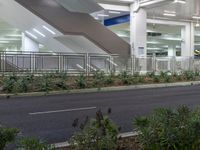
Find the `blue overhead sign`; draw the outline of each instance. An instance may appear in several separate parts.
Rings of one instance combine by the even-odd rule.
[[[106,26],[110,26],[124,23],[130,22],[130,15],[128,15],[130,14],[118,17],[108,19],[104,20],[104,25]]]

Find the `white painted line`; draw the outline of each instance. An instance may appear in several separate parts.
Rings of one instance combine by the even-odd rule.
[[[48,114],[55,113],[66,112],[79,111],[90,110],[98,108],[96,107],[84,107],[86,108],[82,108],[68,109],[61,110],[49,111],[39,112],[29,113],[29,115],[37,115]]]

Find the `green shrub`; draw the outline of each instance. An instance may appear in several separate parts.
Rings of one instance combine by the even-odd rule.
[[[160,76],[156,75],[154,75],[153,78],[153,82],[158,83],[160,82]]]
[[[104,72],[102,71],[96,71],[95,73],[94,71],[93,78],[94,86],[101,87],[104,85],[105,79],[106,77]]]
[[[171,75],[168,75],[164,76],[163,80],[164,78],[164,82],[168,82],[167,83],[171,82],[172,78],[172,76]]]
[[[178,110],[164,109],[156,109],[153,114],[147,117],[143,117],[137,118],[135,119],[134,123],[136,126],[139,133],[140,133],[138,138],[142,149],[147,150],[195,150],[199,149],[200,145],[200,108],[193,112],[191,112],[188,107],[182,106],[177,109]]]
[[[14,90],[14,88],[18,78],[17,78],[16,74],[14,74],[10,76],[5,76],[3,79],[3,91],[7,92],[8,93],[12,93]]]
[[[104,83],[107,85],[113,84],[115,81],[115,75],[112,71],[108,76],[105,77],[105,79]]]
[[[145,76],[138,76],[140,77],[136,77],[138,78],[138,82],[140,83],[144,83],[145,81]]]
[[[24,93],[28,92],[29,81],[28,81],[27,77],[20,77],[15,84],[14,88],[14,92],[17,93]]]
[[[47,92],[48,93],[52,88],[52,80],[50,75],[45,75],[47,74],[43,75],[44,76],[40,77],[39,85],[40,87],[40,91]]]
[[[149,72],[145,75],[150,78],[154,78],[156,76],[155,73],[156,72]]]
[[[68,89],[68,87],[66,83],[66,82],[68,78],[67,74],[65,73],[59,73],[57,76],[58,80],[57,78],[58,81],[56,82],[56,86],[61,89],[64,90]]]
[[[128,83],[128,85],[132,83],[132,77],[128,72],[124,71],[120,73],[119,76],[119,77],[123,84],[127,85]]]
[[[196,69],[194,73],[196,77],[199,77],[200,76],[200,72],[197,70]]]
[[[6,145],[7,144],[13,142],[14,142],[14,141],[16,137],[19,132],[20,131],[14,128],[10,128],[0,127],[0,150],[4,150],[4,149]]]
[[[78,88],[82,89],[86,88],[87,84],[86,77],[82,74],[75,79],[75,83]]]
[[[40,140],[33,138],[26,138],[22,139],[19,143],[18,150],[55,150],[55,147],[52,145],[50,145],[44,142],[41,142]]]
[[[118,129],[117,127],[109,118],[102,115],[101,111],[98,111],[96,114],[96,119],[91,119],[89,122],[87,118],[87,120],[81,128],[81,131],[77,133],[71,138],[70,143],[76,150],[116,150],[117,148],[117,141]]]
[[[191,71],[187,71],[183,72],[183,75],[186,80],[194,80],[195,78],[195,73]]]

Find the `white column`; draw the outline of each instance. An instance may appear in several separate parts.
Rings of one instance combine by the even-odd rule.
[[[172,44],[173,45],[169,45],[168,50],[168,57],[172,57],[176,56],[176,46]]]
[[[194,28],[193,23],[188,23],[186,26],[182,27],[181,33],[182,41],[183,39],[181,46],[181,56],[185,57],[189,57],[194,56]]]
[[[131,8],[130,14],[130,33],[131,49],[132,55],[135,55],[137,57],[145,57],[147,53],[147,14],[145,10],[141,8],[141,9],[138,10],[138,12],[134,12],[134,4],[132,4],[130,8]]]
[[[25,52],[39,52],[39,43],[30,38],[23,33],[22,36],[22,51]]]

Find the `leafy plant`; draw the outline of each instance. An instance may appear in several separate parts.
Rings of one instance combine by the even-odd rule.
[[[108,76],[105,77],[105,81],[104,81],[106,85],[109,85],[114,83],[115,79],[115,75],[112,71]]]
[[[17,77],[16,74],[14,74],[10,76],[5,76],[3,79],[3,91],[7,92],[8,93],[12,93],[14,89],[15,85],[17,81]]]
[[[171,82],[172,78],[171,75],[168,75],[164,76],[164,82],[168,82],[167,83]]]
[[[68,88],[66,82],[68,77],[66,73],[59,73],[57,79],[58,77],[58,80],[56,84],[57,86],[58,87],[63,90],[69,89]]]
[[[148,72],[146,76],[150,78],[154,78],[156,76],[155,73],[156,72]]]
[[[51,90],[52,86],[51,81],[52,83],[52,81],[49,75],[43,75],[40,79],[40,85],[39,83],[40,89],[40,91],[47,92],[47,93]]]
[[[160,82],[160,76],[156,75],[154,75],[153,78],[153,82],[158,83]]]
[[[194,80],[195,78],[195,73],[191,71],[185,71],[184,73],[183,71],[183,76],[184,76],[186,80]]]
[[[14,128],[10,128],[0,127],[0,150],[4,150],[4,149],[6,145],[7,144],[13,142],[14,142],[14,141],[16,137],[19,132],[19,130]]]
[[[188,107],[184,106],[180,106],[177,110],[165,109],[156,109],[153,114],[147,117],[140,117],[135,119],[134,124],[136,125],[137,129],[140,133],[138,138],[142,149],[147,150],[190,150],[195,150],[199,149],[200,143],[200,109],[198,108],[195,112],[191,112]]]
[[[82,74],[75,79],[75,83],[79,89],[80,87],[81,89],[86,88],[87,84],[86,77]]]
[[[94,82],[94,86],[101,87],[104,85],[105,80],[106,76],[105,78],[105,73],[102,71],[96,71],[95,73],[94,71],[93,78]]]
[[[128,85],[126,84],[131,84],[132,82],[132,77],[129,73],[128,75],[128,72],[124,71],[119,74],[119,78],[120,78],[123,84]]]
[[[96,119],[92,119],[88,121],[88,117],[86,120],[81,126],[81,131],[77,133],[76,132],[72,138],[71,137],[70,144],[77,150],[116,150],[117,148],[117,141],[118,129],[116,125],[109,119],[109,117],[103,115],[101,111],[98,111],[96,114]]]
[[[145,81],[145,76],[139,76],[138,79],[139,84],[140,83],[144,83]]]
[[[14,92],[19,93],[20,91],[20,93],[24,92],[24,93],[28,92],[28,88],[29,82],[27,78],[25,77],[20,77],[15,84],[14,88]]]
[[[18,147],[18,150],[55,150],[55,147],[52,145],[50,145],[35,138],[25,138],[21,140]]]

